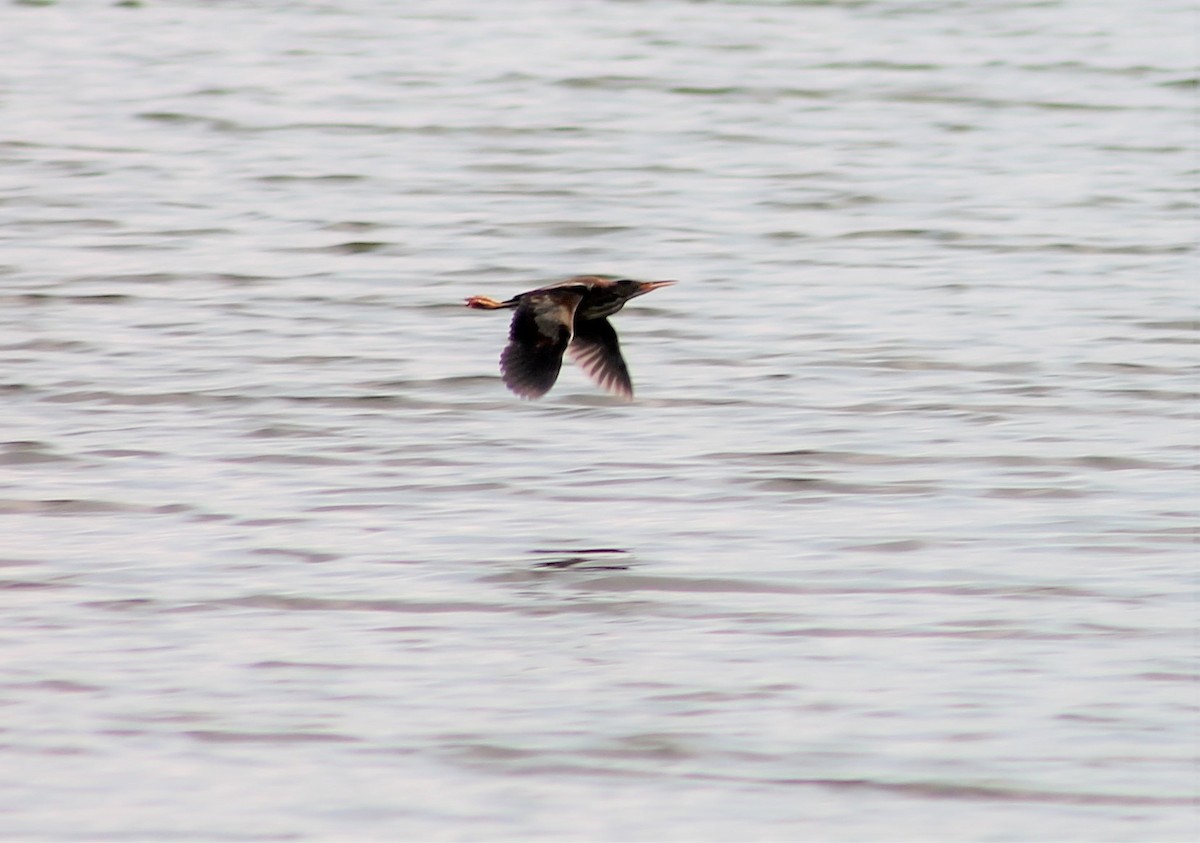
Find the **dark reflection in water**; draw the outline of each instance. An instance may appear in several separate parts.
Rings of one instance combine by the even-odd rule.
[[[600,548],[598,549],[572,549],[566,550],[544,549],[530,550],[530,554],[541,557],[554,557],[537,562],[533,567],[547,569],[564,569],[573,568],[579,570],[627,570],[634,562],[628,555],[631,551],[619,549]]]

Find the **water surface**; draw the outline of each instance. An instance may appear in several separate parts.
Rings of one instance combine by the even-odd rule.
[[[0,186],[0,336],[4,427],[0,447],[1,826],[7,838],[122,840],[1188,840],[1196,838],[1196,251],[1195,12],[1185,3],[985,2],[354,2],[5,5]],[[507,319],[460,307],[472,293],[503,297],[578,271],[682,280],[616,317],[639,399],[615,403],[570,366],[545,401],[524,403],[505,392],[496,367]]]

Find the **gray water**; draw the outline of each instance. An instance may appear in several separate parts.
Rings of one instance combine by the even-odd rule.
[[[0,837],[36,840],[1191,840],[1200,835],[1196,657],[1197,13],[1187,1],[477,2],[68,2],[0,6],[0,350],[0,585]],[[462,308],[466,295],[506,296],[582,271],[679,280],[616,316],[639,398],[614,402],[570,365],[546,400],[523,403],[504,390],[496,367],[508,316]]]

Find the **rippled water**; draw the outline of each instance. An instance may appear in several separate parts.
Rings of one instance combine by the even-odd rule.
[[[758,840],[1189,840],[1197,837],[1196,522],[1196,11],[1186,2],[612,2],[74,3],[1,7],[0,348],[4,356],[0,518],[0,836],[25,839]],[[466,295],[503,297],[578,271],[681,280],[616,317],[639,395],[631,406],[608,399],[571,366],[545,401],[519,402],[498,380],[507,317],[461,308]]]

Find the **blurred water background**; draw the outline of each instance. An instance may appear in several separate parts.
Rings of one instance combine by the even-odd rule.
[[[0,837],[36,840],[1193,840],[1200,834],[1196,657],[1197,8],[1184,0],[828,0],[824,2],[581,1],[59,2],[0,6],[0,391]],[[461,308],[466,295],[506,296],[581,271],[681,280],[616,317],[639,395],[633,405],[612,401],[570,366],[545,401],[515,400],[497,377],[508,318]]]

